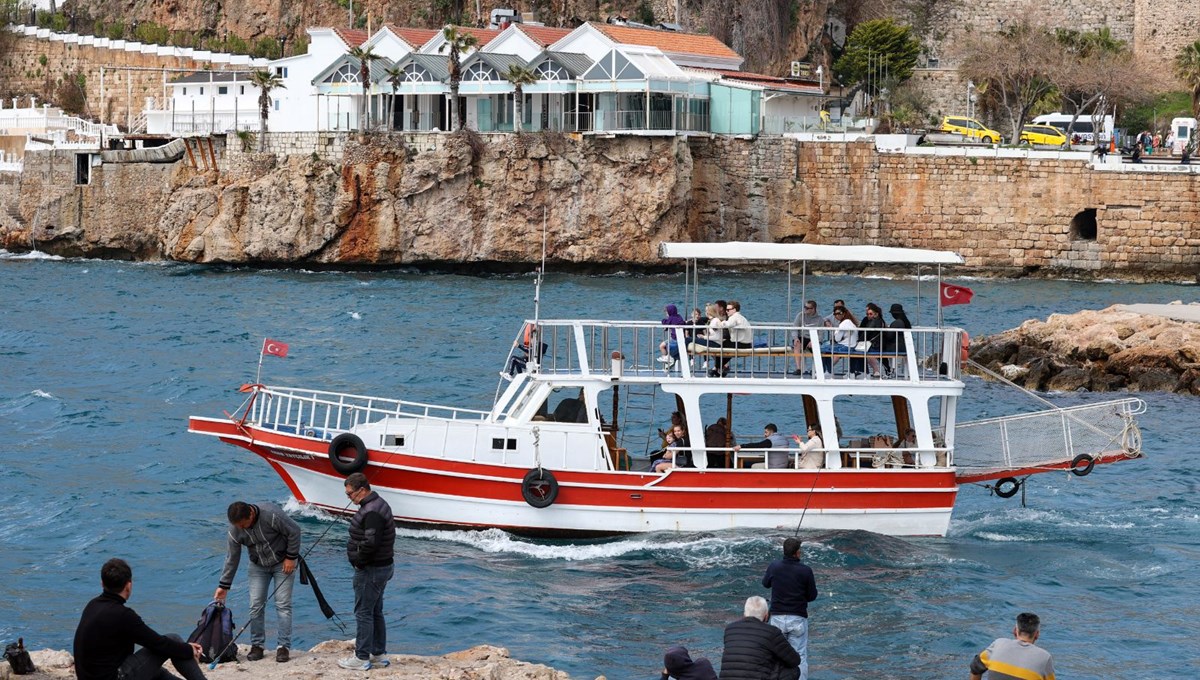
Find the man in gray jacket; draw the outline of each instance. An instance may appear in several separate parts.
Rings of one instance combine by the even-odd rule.
[[[220,581],[214,595],[215,600],[224,603],[239,565],[242,546],[246,546],[250,559],[249,572],[251,649],[246,658],[252,662],[264,657],[265,631],[265,605],[271,583],[275,582],[275,602],[279,622],[277,662],[288,662],[292,628],[292,597],[295,572],[300,555],[300,527],[276,505],[269,503],[253,505],[238,500],[228,507],[227,516],[231,527],[228,533],[228,551]]]

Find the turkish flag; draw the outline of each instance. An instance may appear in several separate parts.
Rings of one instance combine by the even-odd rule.
[[[969,304],[973,296],[973,292],[970,288],[944,283],[940,283],[940,303],[942,307],[947,306],[961,304]]]
[[[284,343],[267,338],[264,341],[262,349],[262,354],[267,355],[271,355],[281,357],[287,357],[289,346],[285,343]]]

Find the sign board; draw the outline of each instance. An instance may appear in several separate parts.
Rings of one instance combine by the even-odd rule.
[[[791,78],[811,79],[813,75],[813,66],[810,62],[791,61]]]

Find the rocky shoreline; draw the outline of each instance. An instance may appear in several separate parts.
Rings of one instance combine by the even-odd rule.
[[[425,680],[433,678],[440,680],[571,680],[567,673],[545,666],[512,659],[507,649],[484,645],[436,657],[396,654],[390,656],[391,666],[372,669],[370,675],[372,679]],[[343,669],[337,665],[337,660],[353,654],[353,640],[324,642],[306,651],[293,650],[291,662],[275,664],[272,654],[262,661],[248,662],[244,659],[250,648],[245,645],[239,646],[239,661],[221,664],[214,670],[202,667],[209,680],[226,680],[250,676],[258,680],[309,680],[365,677],[363,672]],[[38,672],[23,677],[32,680],[58,680],[75,677],[74,660],[70,652],[47,649],[30,653]],[[10,671],[7,663],[0,663],[0,680],[8,680]],[[168,662],[167,669],[174,671]]]
[[[1188,319],[1200,320],[1200,305],[1156,305],[1149,314],[1134,306],[1117,305],[1101,310],[1086,310],[1070,314],[1053,314],[1044,321],[1030,320],[1013,329],[972,341],[969,351],[971,359],[1023,387],[1038,391],[1159,391],[1200,395],[1200,323]],[[975,367],[968,365],[965,372],[991,378]]]

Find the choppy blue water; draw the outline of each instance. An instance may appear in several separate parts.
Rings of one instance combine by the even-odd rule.
[[[111,555],[128,558],[136,571],[132,604],[153,627],[187,634],[216,585],[224,553],[224,508],[232,499],[288,501],[287,489],[260,458],[185,431],[188,415],[217,415],[240,404],[237,386],[252,379],[264,335],[292,344],[288,360],[266,358],[264,381],[468,406],[487,406],[518,320],[532,314],[532,277],[478,277],[400,273],[319,273],[19,258],[0,256],[0,603],[0,641],[23,635],[30,646],[69,649],[80,608],[99,591],[98,566]],[[1063,678],[1146,678],[1199,676],[1197,610],[1200,600],[1200,507],[1195,442],[1200,440],[1200,400],[1149,393],[1150,410],[1141,420],[1148,459],[1100,468],[1086,479],[1044,474],[1030,482],[1027,508],[966,486],[945,539],[898,539],[851,531],[810,534],[805,546],[823,594],[812,608],[812,678],[960,678],[971,656],[996,637],[1009,634],[1015,614],[1028,609],[1044,617],[1043,640]],[[739,615],[745,596],[764,593],[758,581],[787,531],[648,535],[601,542],[571,543],[517,539],[500,532],[451,533],[401,531],[399,560],[387,599],[391,652],[437,654],[487,642],[508,647],[516,657],[559,667],[577,677],[655,678],[664,647],[677,642],[718,662],[723,624]],[[948,309],[948,319],[977,335],[1010,328],[1029,318],[1122,302],[1195,300],[1196,287],[1040,281],[973,281],[975,303]],[[682,278],[550,276],[542,293],[545,317],[659,318],[663,303],[680,300]],[[333,526],[309,557],[327,595],[352,626],[350,571],[343,558],[344,525],[290,503],[309,544]],[[704,296],[740,299],[752,320],[780,320],[787,310],[783,276],[726,274],[704,277]],[[842,296],[854,307],[900,300],[913,311],[912,282],[829,277],[814,280],[808,292],[824,306]],[[960,419],[1034,408],[1026,396],[971,378]],[[309,591],[297,589],[296,648],[343,636],[322,619]],[[230,600],[241,624],[246,610],[245,578],[240,574]],[[1105,399],[1105,395],[1055,395],[1062,405]]]

